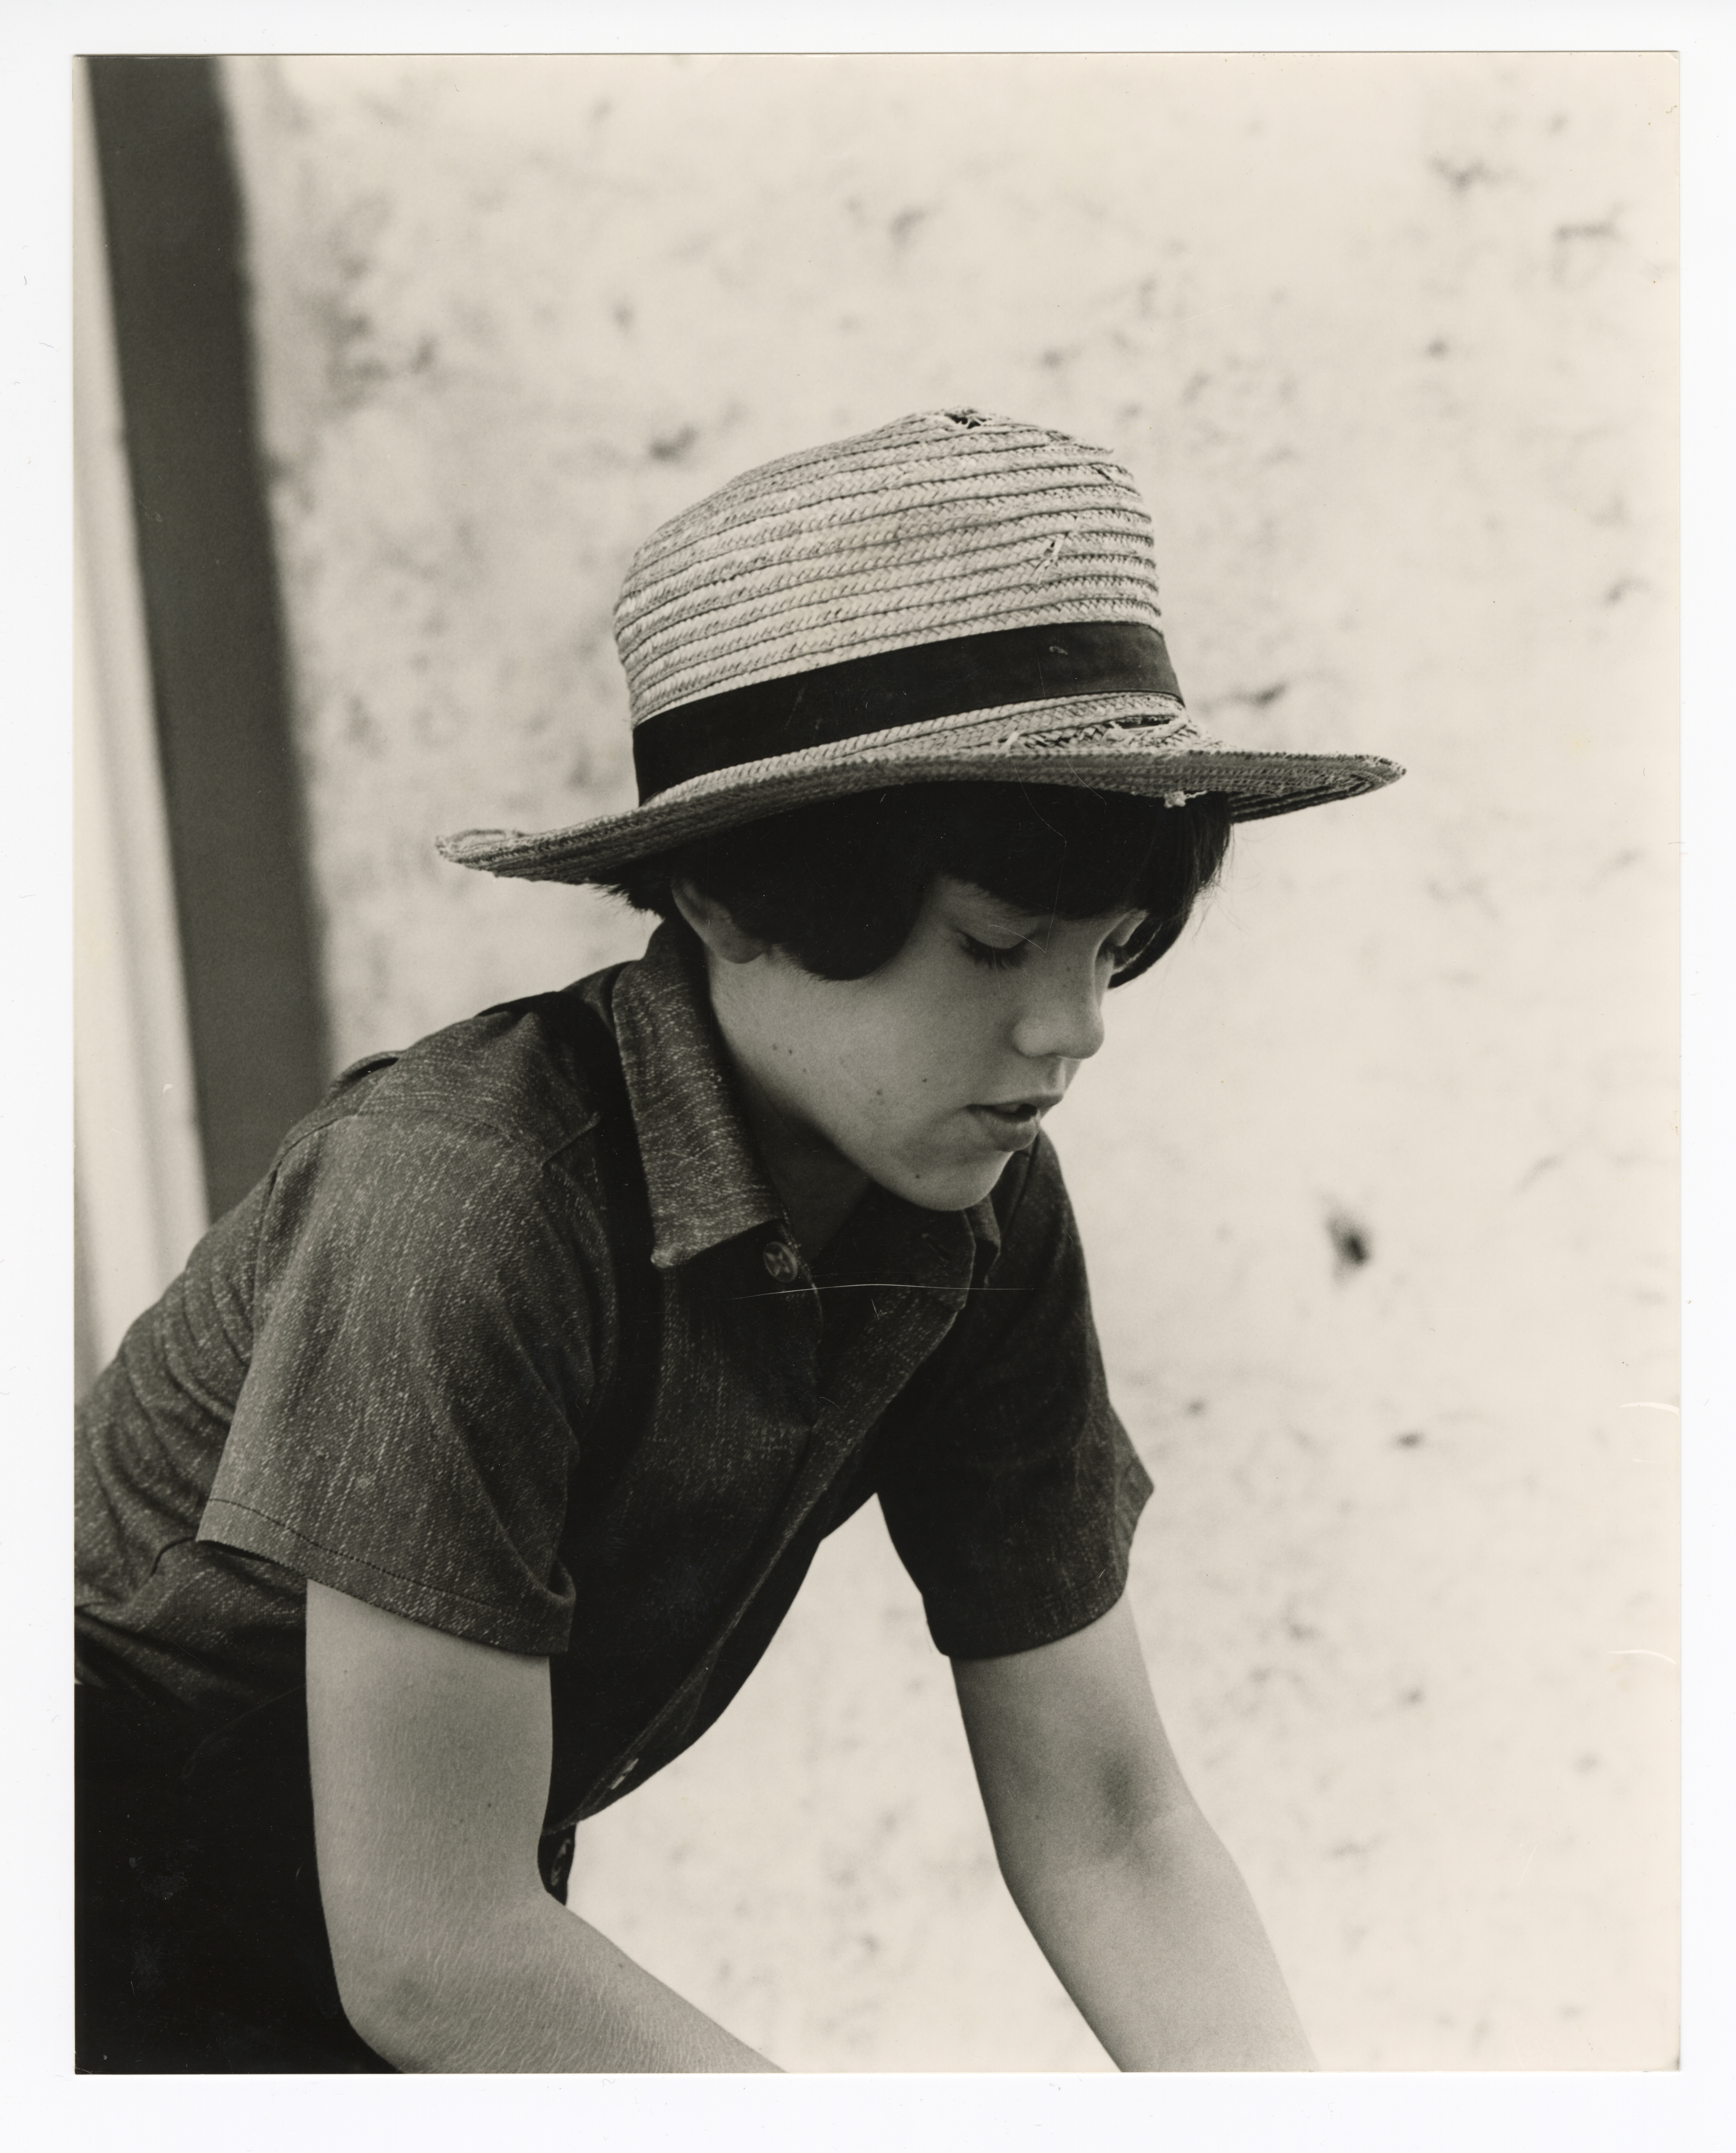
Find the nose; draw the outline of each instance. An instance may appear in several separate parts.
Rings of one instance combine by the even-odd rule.
[[[1102,999],[1105,983],[1094,964],[1045,966],[1032,981],[1032,992],[1014,1021],[1012,1043],[1021,1056],[1035,1061],[1082,1061],[1095,1055],[1103,1042]]]

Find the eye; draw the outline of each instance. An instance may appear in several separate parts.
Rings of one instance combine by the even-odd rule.
[[[960,939],[965,953],[972,963],[992,970],[1002,970],[1014,968],[1022,962],[1030,945],[1023,941],[1005,947],[985,943],[961,931]]]

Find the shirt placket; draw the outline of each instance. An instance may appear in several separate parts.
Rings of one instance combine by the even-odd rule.
[[[574,1815],[582,1819],[626,1785],[643,1759],[680,1732],[698,1708],[724,1647],[794,1540],[868,1433],[948,1333],[965,1302],[976,1244],[962,1216],[936,1214],[932,1224],[913,1234],[907,1245],[907,1278],[876,1282],[871,1316],[842,1362],[829,1397],[818,1399],[811,1436],[793,1481],[764,1537],[746,1583],[736,1591],[696,1663],[646,1726],[598,1774]],[[787,1239],[771,1234],[763,1243],[758,1260],[769,1280],[790,1281],[772,1289],[791,1296],[792,1314],[817,1326],[820,1305],[812,1275]]]

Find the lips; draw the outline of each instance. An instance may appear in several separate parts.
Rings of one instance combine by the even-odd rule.
[[[1060,1102],[1064,1094],[1057,1092],[1051,1093],[1034,1093],[998,1102],[978,1102],[978,1110],[987,1112],[1012,1116],[1041,1115]]]
[[[969,1110],[1000,1146],[1010,1149],[1023,1149],[1036,1139],[1044,1112],[1057,1102],[1059,1095],[1042,1095],[1036,1097],[1001,1102],[974,1104]]]

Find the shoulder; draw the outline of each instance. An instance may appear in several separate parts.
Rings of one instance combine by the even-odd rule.
[[[636,1147],[608,1015],[612,973],[485,1010],[395,1053],[369,1057],[342,1073],[321,1106],[285,1138],[261,1192],[256,1244],[258,1285],[267,1292],[287,1264],[303,1266],[324,1255],[341,1274],[394,1280],[438,1277],[499,1280],[569,1272],[574,1260],[587,1271],[613,1272],[615,1251],[644,1239]]]
[[[339,1073],[320,1106],[287,1133],[272,1163],[274,1177],[323,1148],[318,1140],[341,1131],[349,1140],[341,1148],[354,1157],[477,1149],[522,1173],[534,1173],[624,1109],[619,1056],[609,1015],[618,966],[561,990],[497,1005],[422,1038],[408,1048],[368,1055]]]

